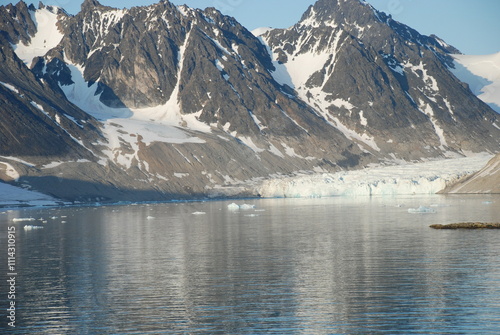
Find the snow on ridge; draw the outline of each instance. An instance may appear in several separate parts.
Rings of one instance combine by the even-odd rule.
[[[271,30],[273,30],[273,28],[269,27],[260,27],[251,31],[252,34],[256,37],[258,37],[265,34],[266,33]]]
[[[33,21],[37,27],[37,31],[35,35],[31,37],[31,41],[27,46],[22,43],[13,46],[15,53],[23,62],[29,66],[35,57],[43,56],[51,49],[57,46],[61,41],[64,35],[59,30],[57,26],[58,20],[58,15],[56,10],[55,13],[47,8],[42,8],[30,13]]]
[[[402,195],[421,194],[435,194],[445,188],[448,184],[457,180],[462,177],[476,172],[483,168],[492,156],[484,153],[468,157],[418,163],[411,163],[395,166],[379,166],[358,170],[319,174],[268,180],[263,182],[258,188],[258,193],[265,197],[317,197],[340,196]]]
[[[478,96],[479,99],[490,105],[491,108],[500,114],[500,52],[490,55],[453,55],[455,68],[450,68],[450,71],[460,80],[468,84],[473,93]]]

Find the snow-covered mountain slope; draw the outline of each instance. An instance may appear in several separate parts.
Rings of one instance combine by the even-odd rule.
[[[276,179],[263,182],[256,191],[264,197],[318,197],[341,196],[407,195],[416,194],[436,194],[463,177],[471,175],[483,167],[491,157],[490,155],[477,155],[472,157],[451,159],[444,161],[434,161],[422,163],[406,164],[395,166],[382,166],[372,167],[361,170],[319,174]],[[490,173],[494,167],[490,166]],[[497,173],[500,166],[496,166]]]
[[[454,67],[450,69],[460,80],[468,84],[473,93],[477,95],[481,100],[488,104],[491,108],[500,113],[500,52],[492,55],[453,55],[454,59]]]
[[[58,17],[61,11],[58,7],[42,7],[37,10],[30,10],[29,13],[36,30],[35,34],[29,36],[29,41],[21,41],[13,46],[17,56],[30,66],[34,58],[37,57],[43,56],[50,50],[55,47],[61,42],[63,35],[58,26],[59,21]]]
[[[4,65],[0,69],[0,162],[9,167],[0,179],[18,185],[28,185],[63,199],[78,201],[158,200],[226,195],[254,195],[252,186],[265,179],[313,172],[334,172],[365,167],[373,163],[415,161],[467,155],[479,152],[498,152],[500,145],[500,126],[498,115],[476,97],[447,70],[453,63],[450,53],[458,52],[437,38],[424,36],[386,16],[360,0],[320,1],[308,9],[299,23],[287,30],[262,29],[252,33],[236,21],[212,8],[203,10],[174,5],[166,0],[147,6],[119,9],[103,6],[96,0],[84,0],[80,13],[73,16],[58,7],[25,5],[22,1],[15,5],[0,6],[0,57]]]
[[[487,106],[469,93],[463,85],[449,74],[448,67],[454,62],[450,54],[459,52],[435,36],[425,36],[378,11],[364,1],[354,0],[339,1],[321,0],[307,10],[300,22],[288,29],[276,29],[264,32],[260,37],[271,53],[276,70],[272,72],[276,80],[295,89],[299,97],[317,111],[332,126],[342,131],[344,135],[358,144],[362,149],[372,153],[392,154],[402,159],[440,155],[451,151],[470,150],[463,146],[487,133],[495,136],[496,130],[491,121],[498,118]],[[483,148],[494,152],[500,144],[483,141]],[[471,116],[477,117],[472,129],[469,121]]]

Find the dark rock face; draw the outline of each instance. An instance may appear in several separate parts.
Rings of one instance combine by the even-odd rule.
[[[498,115],[468,91],[466,87],[449,73],[447,66],[451,66],[452,60],[449,54],[459,52],[436,37],[427,37],[379,12],[369,5],[358,0],[339,1],[321,0],[308,9],[298,24],[288,30],[271,30],[262,36],[274,54],[274,59],[288,67],[294,67],[293,60],[308,54],[323,55],[323,65],[309,74],[307,80],[295,80],[295,88],[303,99],[323,112],[325,118],[341,124],[360,135],[373,140],[382,154],[393,154],[404,159],[415,159],[440,155],[447,151],[497,151],[499,142],[490,138],[497,132],[491,121],[498,119]]]
[[[17,182],[68,200],[159,200],[197,196],[252,194],[252,186],[241,186],[274,175],[355,168],[389,159],[419,160],[472,151],[499,151],[500,130],[493,125],[499,117],[449,72],[450,54],[458,51],[437,38],[424,36],[358,0],[321,0],[307,10],[298,24],[288,30],[271,30],[259,39],[236,21],[212,8],[202,10],[174,5],[165,0],[150,6],[120,10],[104,6],[95,0],[85,0],[79,14],[72,16],[57,8],[40,5],[38,9],[57,16],[56,28],[62,39],[46,50],[38,50],[24,63],[16,54],[19,44],[30,45],[41,28],[34,18],[37,9],[22,2],[0,8],[0,74],[0,159],[14,167],[21,176]],[[196,141],[161,140],[179,132]],[[112,122],[117,114],[130,116],[135,115],[128,123]],[[143,129],[158,129],[155,140],[149,140]],[[195,122],[205,130],[190,126]],[[31,164],[20,163],[15,157]]]

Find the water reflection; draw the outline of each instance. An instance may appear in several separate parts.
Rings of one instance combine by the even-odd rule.
[[[432,200],[410,198],[405,199],[357,199],[271,200],[254,201],[258,210],[230,212],[224,202],[68,209],[38,211],[35,215],[59,218],[49,220],[44,230],[22,232],[19,236],[20,298],[19,333],[131,334],[192,333],[360,334],[373,333],[493,334],[500,332],[500,240],[495,232],[431,231],[428,224],[453,221],[474,216],[477,220],[492,221],[500,217],[498,206],[482,206],[481,199],[431,198],[448,204],[433,215],[410,215],[400,203]],[[199,210],[207,215],[192,215]]]

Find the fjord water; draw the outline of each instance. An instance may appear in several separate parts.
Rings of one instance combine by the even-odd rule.
[[[227,202],[144,204],[124,206],[15,210],[0,213],[3,249],[8,225],[16,227],[18,277],[16,283],[17,325],[8,333],[29,334],[414,334],[500,334],[500,231],[441,231],[429,229],[430,224],[469,221],[500,222],[500,196],[408,196],[392,198],[277,199],[236,201],[255,205],[255,209],[230,211]],[[410,214],[407,209],[421,206],[432,206],[436,213]],[[42,218],[48,222],[12,222],[15,217]],[[6,294],[2,293],[2,328],[5,324]],[[1,251],[2,273],[6,272],[6,250]],[[23,230],[25,224],[43,225],[43,229]],[[2,292],[7,292],[2,279]]]

